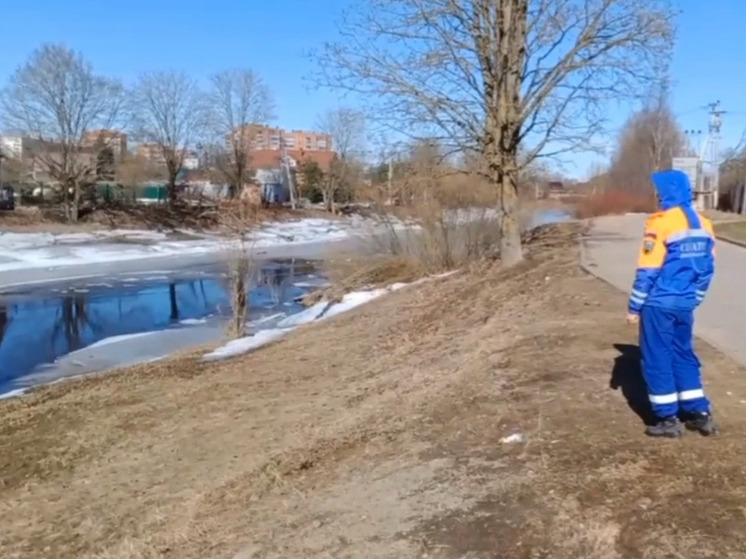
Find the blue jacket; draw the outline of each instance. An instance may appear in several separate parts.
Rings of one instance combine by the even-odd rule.
[[[681,310],[693,310],[702,302],[708,289],[714,273],[715,238],[711,222],[696,212],[692,205],[692,190],[687,174],[676,170],[668,170],[655,173],[651,177],[660,201],[660,211],[652,215],[647,221],[628,309],[631,313],[639,313],[644,305]]]

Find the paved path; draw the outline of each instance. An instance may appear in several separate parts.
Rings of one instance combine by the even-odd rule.
[[[717,247],[716,273],[706,300],[697,311],[695,329],[696,335],[746,366],[746,249],[720,240]],[[646,216],[642,215],[600,217],[595,220],[588,237],[584,238],[584,265],[589,271],[628,294],[632,284],[637,257]],[[624,320],[626,308],[620,308],[620,320]]]

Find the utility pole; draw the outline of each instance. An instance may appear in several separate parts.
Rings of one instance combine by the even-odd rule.
[[[746,213],[746,165],[743,161],[741,165],[744,165],[743,174],[744,172],[744,181],[743,185],[739,186],[740,192],[740,208],[738,208],[738,213],[742,214]]]
[[[392,192],[393,170],[393,156],[389,155],[388,159],[387,180],[387,204],[392,203]]]
[[[292,210],[297,209],[297,201],[295,187],[291,170],[289,157],[287,154],[285,138],[284,135],[280,138],[281,150],[281,165],[284,171],[286,181],[288,186],[291,205]]]

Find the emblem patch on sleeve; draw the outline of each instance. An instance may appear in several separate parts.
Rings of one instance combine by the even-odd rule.
[[[647,254],[651,253],[653,250],[655,245],[654,241],[646,239],[643,244],[643,251],[646,255]]]

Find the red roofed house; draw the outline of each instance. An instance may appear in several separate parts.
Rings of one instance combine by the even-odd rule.
[[[285,201],[288,196],[286,180],[282,168],[283,144],[291,167],[295,167],[304,161],[309,160],[316,162],[324,173],[328,170],[336,155],[332,148],[332,139],[330,135],[311,131],[296,130],[288,131],[263,125],[251,125],[237,129],[232,133],[248,135],[249,142],[252,147],[249,166],[256,171],[256,179],[260,184],[266,196],[275,201]]]

